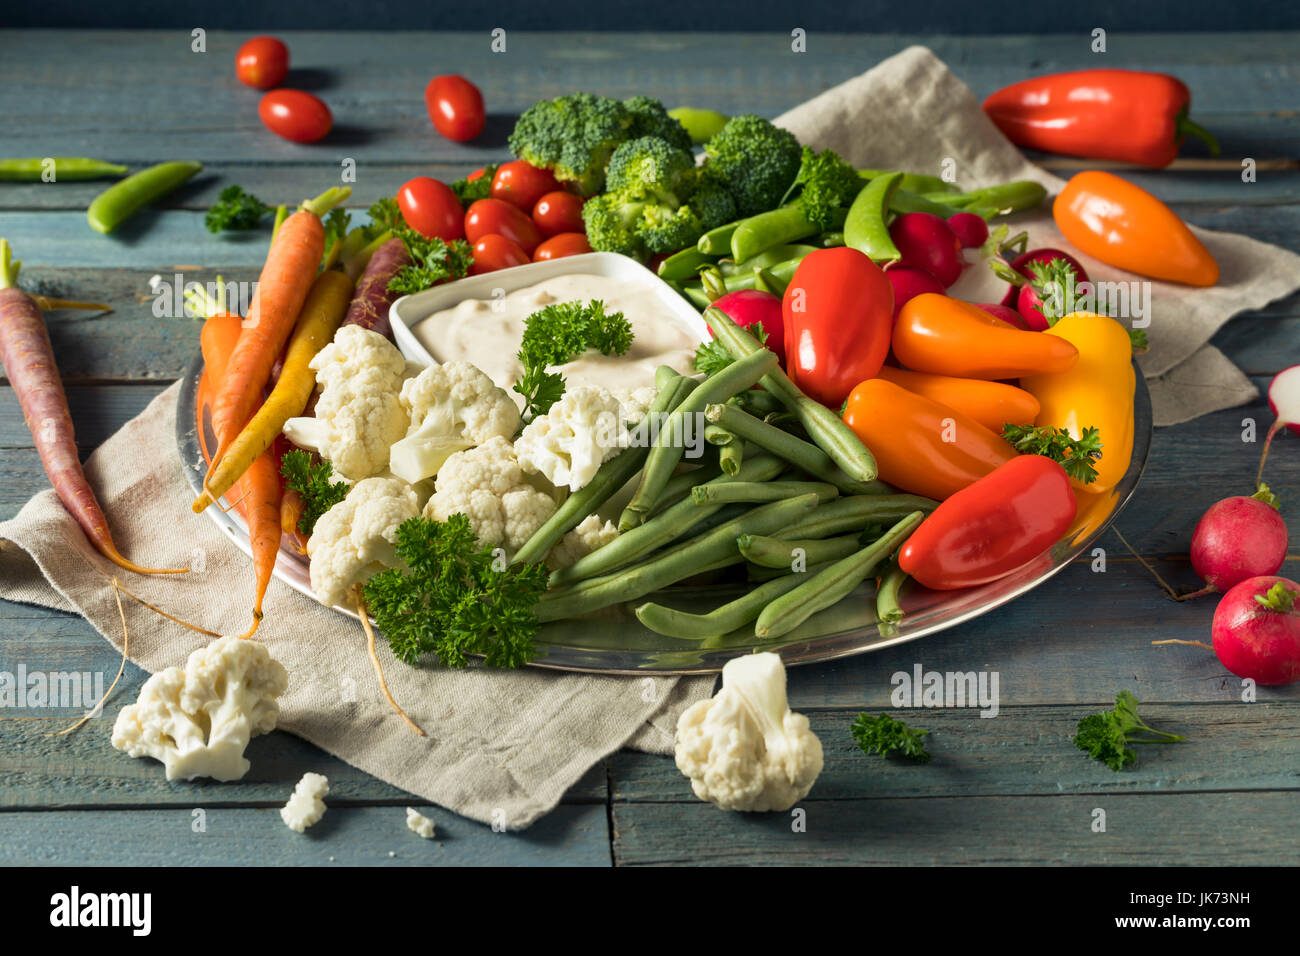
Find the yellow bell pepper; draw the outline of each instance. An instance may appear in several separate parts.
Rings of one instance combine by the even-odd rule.
[[[1114,487],[1128,470],[1133,448],[1135,375],[1132,359],[1132,344],[1127,330],[1113,318],[1092,313],[1076,312],[1062,318],[1042,334],[1059,336],[1074,345],[1080,355],[1077,363],[1064,372],[1030,376],[1021,379],[1021,386],[1039,400],[1041,408],[1036,424],[1064,428],[1077,440],[1087,427],[1098,427],[1103,455],[1097,462],[1098,479],[1080,487],[1091,493],[1105,493]]]

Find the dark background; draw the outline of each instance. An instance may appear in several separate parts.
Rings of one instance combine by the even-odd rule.
[[[548,2],[426,3],[385,0],[236,0],[215,4],[184,0],[57,0],[53,2],[2,0],[0,27],[23,27],[279,30],[483,30],[499,27],[518,30],[618,30],[787,32],[795,26],[811,31],[889,33],[1004,34],[1075,33],[1103,26],[1108,32],[1253,31],[1300,29],[1300,4],[1293,0],[1267,0],[1241,4],[1225,0],[1112,0],[1001,3],[973,0],[871,0],[855,3],[809,2],[802,0],[654,0],[618,4],[600,0],[552,0]]]

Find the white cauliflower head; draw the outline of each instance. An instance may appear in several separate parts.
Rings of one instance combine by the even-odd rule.
[[[597,514],[591,514],[553,546],[546,558],[547,565],[553,570],[569,566],[581,558],[595,551],[616,539],[619,534],[618,526],[610,520],[602,520]]]
[[[399,564],[395,548],[397,528],[405,521],[420,514],[417,492],[401,479],[376,477],[363,479],[351,488],[346,497],[318,519],[308,544],[312,588],[321,602],[328,606],[350,603],[349,593],[354,586],[362,584],[378,571]]]
[[[808,794],[823,766],[823,750],[806,717],[789,711],[786,694],[786,673],[778,654],[760,653],[734,658],[723,667],[721,688],[713,698],[694,704],[682,713],[677,724],[675,758],[678,768],[691,779],[693,793],[725,810],[756,811],[787,810]]]
[[[520,416],[518,408],[507,392],[496,385],[487,374],[468,362],[455,361],[428,367],[402,385],[400,403],[410,419],[407,434],[390,449],[389,468],[392,473],[412,483],[434,475],[451,454],[479,445],[493,437],[511,439],[519,428]]]
[[[252,736],[272,731],[280,714],[277,698],[287,690],[288,676],[283,666],[272,658],[265,644],[227,635],[190,654],[184,667],[171,667],[154,674],[145,682],[136,703],[120,710],[111,735],[112,746],[134,757],[152,757],[164,763],[167,780],[187,780],[202,776],[225,782],[242,778],[251,766],[243,754]]]
[[[515,444],[520,463],[526,472],[543,474],[554,486],[578,490],[590,482],[603,462],[616,456],[630,441],[626,423],[644,417],[647,403],[640,403],[633,392],[614,392],[599,386],[583,385],[571,389],[544,415],[537,417],[526,427]],[[648,391],[652,402],[654,389],[641,389],[641,397]]]
[[[441,522],[458,513],[465,514],[480,544],[489,547],[502,547],[512,556],[557,509],[554,499],[528,482],[509,442],[498,436],[474,448],[451,455],[438,472],[434,493],[424,508],[424,516]]]

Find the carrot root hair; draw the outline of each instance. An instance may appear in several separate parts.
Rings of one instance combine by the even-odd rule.
[[[377,656],[375,634],[369,620],[368,609],[361,591],[359,587],[354,590],[358,614],[367,638],[368,654],[378,677],[382,693],[391,707],[416,734],[422,737],[426,736],[425,732],[406,714],[393,698],[388,688],[382,667]]]

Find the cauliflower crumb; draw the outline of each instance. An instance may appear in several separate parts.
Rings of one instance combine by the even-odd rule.
[[[611,520],[602,520],[599,515],[591,514],[553,546],[546,559],[547,565],[554,571],[572,564],[616,539],[619,534],[618,526]]]
[[[406,810],[406,822],[407,828],[424,839],[433,839],[435,835],[435,826],[433,821],[413,808],[409,807]]]
[[[329,781],[324,775],[308,772],[299,781],[286,805],[279,812],[286,826],[300,834],[321,819],[326,809],[323,798],[329,794]]]

